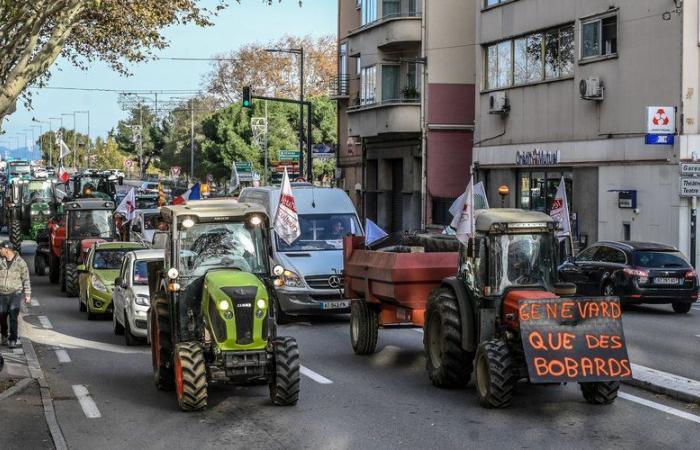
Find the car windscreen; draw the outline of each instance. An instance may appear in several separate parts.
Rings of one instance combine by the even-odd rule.
[[[94,257],[92,268],[99,270],[115,270],[121,268],[124,256],[127,250],[97,250]]]
[[[690,268],[690,265],[685,258],[682,253],[678,252],[643,251],[637,251],[634,255],[634,262],[636,266],[646,268],[666,268],[670,269],[677,268]]]
[[[346,235],[351,234],[358,236],[362,236],[362,231],[357,221],[355,214],[303,214],[299,216],[301,232],[301,236],[290,245],[286,244],[283,240],[277,237],[277,249],[282,252],[316,251],[331,250],[342,250],[342,240]]]
[[[147,286],[148,284],[148,266],[149,260],[139,260],[134,262],[133,269],[133,285],[138,286],[144,285]]]

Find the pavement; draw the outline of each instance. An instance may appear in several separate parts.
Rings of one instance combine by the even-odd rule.
[[[553,386],[519,385],[511,408],[504,410],[485,410],[478,405],[473,387],[459,390],[437,389],[431,385],[426,375],[421,329],[381,330],[377,354],[357,357],[350,347],[348,316],[301,321],[280,327],[280,334],[297,337],[304,366],[299,404],[293,407],[272,407],[266,386],[239,386],[215,384],[210,387],[209,407],[203,412],[185,413],[178,411],[174,393],[158,391],[153,385],[150,354],[148,346],[126,347],[123,336],[113,335],[111,320],[90,321],[78,309],[78,299],[65,297],[46,277],[32,277],[35,301],[22,318],[22,336],[33,344],[62,435],[70,449],[145,447],[169,449],[192,448],[389,448],[697,448],[697,436],[700,431],[700,406],[631,386],[623,386],[617,401],[611,406],[593,406],[584,402],[577,385]],[[700,319],[698,310],[686,316],[665,314],[662,307],[625,312],[624,326],[632,362],[664,373],[676,369],[680,375],[691,376],[698,349],[685,333],[693,329]],[[23,443],[40,435],[47,422],[41,420],[41,409],[29,407],[37,415],[31,427],[16,429],[11,435],[1,426],[0,437],[12,436],[10,443],[32,448]]]

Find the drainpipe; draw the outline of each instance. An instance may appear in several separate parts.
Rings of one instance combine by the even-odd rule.
[[[427,66],[426,38],[427,34],[426,29],[426,18],[427,14],[426,7],[426,0],[422,0],[421,23],[421,57],[424,63],[420,64],[422,68],[422,72],[421,83],[422,83],[420,124],[421,128],[421,229],[425,230],[427,226],[427,134],[426,113],[428,92],[427,85],[427,77],[428,73]]]

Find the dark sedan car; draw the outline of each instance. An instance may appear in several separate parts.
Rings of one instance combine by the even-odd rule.
[[[577,294],[595,296],[619,296],[622,304],[671,304],[676,313],[687,313],[698,298],[698,283],[697,274],[681,252],[675,248],[664,244],[637,242],[623,242],[601,241],[584,250],[574,258],[567,261],[559,267],[560,280],[577,284]]]

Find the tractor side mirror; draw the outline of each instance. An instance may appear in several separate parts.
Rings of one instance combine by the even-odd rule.
[[[157,249],[166,249],[168,237],[170,233],[162,231],[158,231],[154,233],[152,244],[152,248]]]
[[[140,224],[133,224],[131,228],[131,230],[135,232],[139,232],[141,231],[139,225]]]

